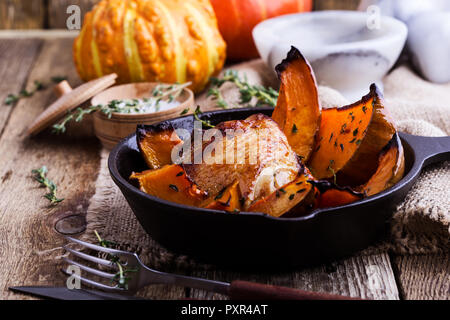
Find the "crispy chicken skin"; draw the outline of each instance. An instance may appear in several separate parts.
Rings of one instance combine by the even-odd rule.
[[[191,150],[191,158],[194,162],[196,155],[202,155],[201,163],[184,164],[183,166],[187,174],[201,189],[206,191],[211,195],[217,194],[238,179],[240,192],[245,202],[243,206],[244,210],[257,200],[272,194],[277,189],[294,180],[300,169],[298,158],[290,146],[285,135],[271,118],[261,114],[255,114],[244,120],[237,120],[220,123],[213,129],[204,132],[203,144],[198,146],[192,145]]]

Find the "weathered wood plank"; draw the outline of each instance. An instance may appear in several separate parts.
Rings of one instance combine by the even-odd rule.
[[[357,9],[360,2],[360,0],[317,0],[315,1],[314,2],[314,10],[355,10]]]
[[[42,41],[38,40],[29,39],[21,41],[11,40],[4,40],[0,41],[0,80],[0,103],[0,135],[15,104],[7,105],[4,102],[8,94],[17,94],[23,87],[36,57],[40,49]]]
[[[0,29],[41,29],[45,27],[45,22],[46,8],[44,0],[2,0],[0,3]]]
[[[49,22],[49,27],[53,29],[57,28],[61,29],[66,28],[66,21],[68,17],[67,11],[67,7],[71,5],[76,5],[80,6],[82,18],[89,11],[90,11],[95,4],[99,2],[99,0],[49,0],[48,6]]]
[[[31,140],[25,137],[26,128],[30,123],[54,98],[51,88],[37,93],[33,97],[19,101],[9,118],[0,142],[0,269],[3,270],[0,276],[0,298],[26,298],[7,291],[7,286],[29,284],[64,285],[64,278],[59,271],[61,250],[52,250],[61,246],[63,240],[54,230],[55,223],[64,217],[76,215],[82,220],[90,198],[94,192],[94,187],[99,165],[99,144],[96,138],[75,136],[53,136],[47,132]],[[67,75],[70,82],[75,84],[79,81],[73,67],[70,47],[72,40],[62,40],[46,41],[29,77],[27,86],[31,86],[35,80],[47,81],[52,75]],[[49,207],[47,200],[42,197],[45,193],[31,177],[31,170],[47,164],[49,171],[49,178],[58,185],[58,195],[66,199],[63,203],[55,207]]]
[[[450,254],[434,254],[432,255],[398,256],[393,259],[399,282],[399,289],[403,299],[412,300],[450,300]]]
[[[330,293],[367,299],[383,299],[398,300],[399,296],[393,272],[391,266],[389,258],[387,254],[374,254],[376,255],[357,256],[344,260],[314,268],[302,270],[297,272],[273,274],[261,273],[246,274],[242,273],[218,272],[196,272],[193,276],[204,277],[210,279],[222,281],[244,280],[296,288],[304,290]],[[225,299],[226,297],[222,295],[210,293],[200,290],[192,290],[190,297],[200,299]]]

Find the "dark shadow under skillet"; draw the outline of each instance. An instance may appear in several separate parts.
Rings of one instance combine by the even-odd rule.
[[[425,165],[450,159],[450,137],[430,138],[400,133],[405,153],[406,168],[404,178],[397,184],[384,192],[345,206],[312,211],[308,216],[296,218],[276,218],[260,213],[246,213],[234,214],[176,204],[149,195],[141,191],[127,179],[133,171],[148,170],[137,148],[135,135],[131,135],[119,143],[110,153],[108,165],[113,180],[117,184],[143,228],[154,239],[171,251],[188,255],[200,261],[238,269],[291,269],[296,267],[311,266],[345,257],[365,248],[386,236],[389,229],[389,222],[396,207],[405,197]],[[202,118],[217,124],[223,121],[244,119],[254,113],[272,114],[272,108],[253,108],[249,109],[235,109],[203,113]],[[174,127],[193,130],[193,116],[187,116],[167,121]]]

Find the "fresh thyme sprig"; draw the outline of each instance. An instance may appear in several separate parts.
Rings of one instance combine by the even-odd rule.
[[[173,101],[180,95],[184,88],[186,88],[192,84],[192,82],[188,82],[181,84],[177,83],[173,84],[158,84],[152,91],[152,96],[160,100],[167,98],[168,98],[168,102],[172,102]]]
[[[278,92],[273,89],[258,85],[253,85],[249,84],[245,75],[243,80],[240,78],[238,72],[235,70],[230,69],[226,70],[222,78],[211,78],[212,87],[208,91],[207,95],[217,102],[217,106],[225,109],[229,107],[229,106],[219,90],[224,83],[232,83],[239,89],[240,97],[239,104],[251,107],[257,107],[267,105],[275,107],[278,99]],[[253,104],[250,103],[255,100],[257,101]]]
[[[214,128],[215,126],[211,124],[209,120],[205,120],[201,119],[199,115],[204,113],[200,110],[200,106],[197,106],[197,107],[194,112],[194,118],[198,121],[200,121],[203,125],[204,126],[211,128]]]
[[[33,88],[29,91],[25,89],[21,90],[18,94],[8,94],[4,102],[7,105],[11,105],[16,102],[20,100],[22,98],[27,98],[32,96],[38,91],[40,91],[45,89],[48,87],[42,81],[36,80],[35,79]],[[67,77],[61,76],[55,76],[51,78],[51,79],[53,83],[58,83],[66,79],[67,79]]]
[[[68,113],[66,117],[58,123],[53,126],[53,133],[59,134],[66,132],[66,126],[70,121],[81,122],[85,116],[94,112],[99,111],[106,115],[110,119],[113,113],[120,113],[124,114],[135,113],[139,113],[143,107],[150,105],[154,107],[156,112],[160,110],[160,102],[163,101],[172,102],[180,95],[184,88],[188,87],[192,82],[188,82],[183,84],[158,84],[151,92],[151,97],[141,99],[119,100],[113,100],[106,105],[101,105],[91,106],[84,109],[80,107]]]
[[[56,194],[57,188],[57,187],[54,182],[50,181],[46,176],[48,172],[48,170],[46,166],[44,166],[39,169],[36,169],[32,170],[32,174],[34,174],[33,178],[40,183],[42,187],[46,187],[49,191],[50,192],[43,196],[50,201],[52,205],[56,205],[64,200],[63,198],[57,198]]]
[[[66,127],[67,123],[73,120],[76,122],[81,122],[83,119],[85,115],[90,114],[94,112],[102,109],[102,105],[98,105],[96,106],[91,106],[85,109],[79,107],[72,112],[68,114],[69,115],[65,118],[59,123],[52,126],[53,132],[57,134],[64,133],[66,132]]]
[[[139,271],[136,269],[130,269],[125,267],[120,261],[119,256],[109,255],[109,260],[113,263],[118,267],[118,272],[117,272],[112,280],[116,282],[118,287],[125,289],[128,289],[128,282],[131,278],[126,275],[129,273]],[[109,248],[113,245],[115,245],[116,244],[112,242],[101,238],[99,234],[95,229],[94,232],[97,238],[99,243],[102,247]]]

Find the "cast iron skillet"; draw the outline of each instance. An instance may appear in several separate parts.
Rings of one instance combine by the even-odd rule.
[[[141,171],[147,168],[137,148],[135,135],[131,135],[119,143],[109,155],[109,167],[112,178],[121,190],[138,220],[149,235],[170,250],[192,256],[204,262],[239,268],[280,269],[314,265],[350,255],[367,247],[383,237],[388,229],[388,224],[397,204],[403,200],[424,166],[441,161],[450,160],[450,137],[429,138],[400,133],[405,153],[406,166],[405,177],[397,184],[384,192],[345,206],[316,210],[307,216],[298,218],[275,218],[259,213],[246,213],[234,214],[176,204],[149,195],[141,191],[127,179],[133,171]],[[253,108],[209,112],[202,115],[202,119],[209,119],[214,125],[223,121],[243,119],[255,113],[272,114],[273,108]],[[192,115],[167,121],[175,128],[193,129],[193,119]]]

